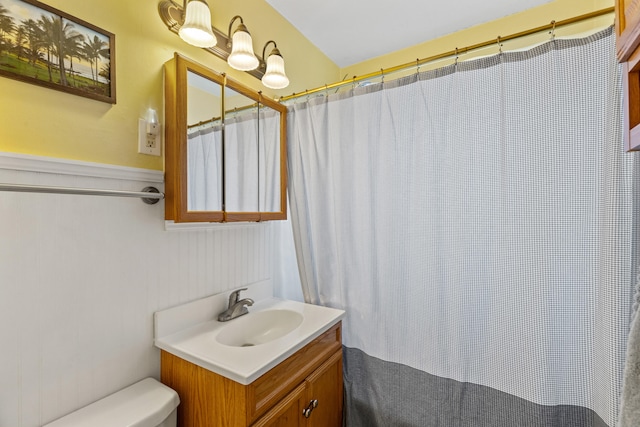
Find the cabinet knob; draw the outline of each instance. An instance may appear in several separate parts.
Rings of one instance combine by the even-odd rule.
[[[303,410],[303,414],[305,418],[309,418],[313,409],[317,407],[318,405],[318,400],[316,399],[312,399],[314,400],[311,400],[308,406]]]

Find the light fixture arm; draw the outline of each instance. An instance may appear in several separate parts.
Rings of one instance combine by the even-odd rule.
[[[245,25],[244,26],[243,18],[239,15],[235,15],[231,20],[229,24],[227,35],[227,47],[230,48],[232,44],[232,37],[231,30],[234,22],[238,19],[240,19],[240,26],[237,28],[248,33],[248,31]]]
[[[262,58],[261,64],[264,64],[265,68],[266,66],[266,62],[267,56],[265,56],[266,49],[269,44],[272,43],[273,43],[274,47],[274,50],[276,50],[278,55],[279,53],[280,55],[278,48],[277,50],[277,45],[275,41],[271,40],[269,40],[264,46],[263,48],[262,55],[263,60]]]

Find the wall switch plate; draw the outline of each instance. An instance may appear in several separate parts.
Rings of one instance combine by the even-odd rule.
[[[139,119],[138,134],[138,153],[149,155],[157,156],[161,156],[161,143],[162,139],[161,136],[162,132],[160,131],[155,135],[147,135],[147,122],[143,119]]]

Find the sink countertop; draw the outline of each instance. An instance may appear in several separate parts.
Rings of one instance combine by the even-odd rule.
[[[183,359],[242,384],[248,385],[293,354],[341,320],[346,313],[342,310],[270,297],[256,302],[249,310],[249,314],[227,322],[220,322],[216,320],[210,320],[193,325],[167,335],[155,338],[155,346]],[[249,347],[239,347],[229,346],[219,343],[216,338],[226,325],[232,324],[236,320],[264,310],[290,310],[300,313],[303,317],[302,323],[295,329],[281,337],[265,343]]]

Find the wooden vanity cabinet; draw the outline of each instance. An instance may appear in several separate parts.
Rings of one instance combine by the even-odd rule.
[[[622,64],[623,72],[623,86],[624,102],[623,106],[624,124],[623,131],[626,151],[635,151],[640,150],[640,0],[616,0],[615,11],[617,57]]]
[[[317,427],[334,426],[338,427],[342,425],[342,403],[343,398],[342,381],[342,351],[340,350],[332,355],[328,360],[317,369],[298,387],[273,408],[251,426],[256,427],[283,427],[298,426]],[[317,406],[313,406],[313,402],[317,402]],[[308,418],[304,415],[306,409]]]
[[[178,427],[245,427],[249,426],[270,427],[340,427],[342,423],[343,389],[342,363],[341,326],[340,322],[247,386],[241,384],[161,350],[161,381],[176,391],[180,397],[178,409]]]

